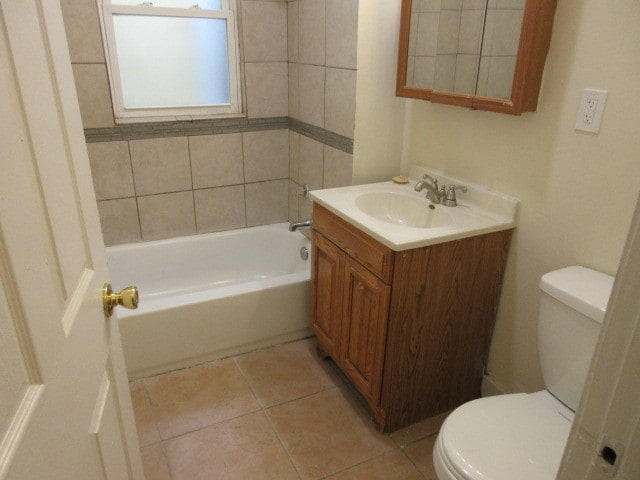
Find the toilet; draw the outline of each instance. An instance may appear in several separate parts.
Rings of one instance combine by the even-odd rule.
[[[540,287],[542,291],[538,317],[538,349],[545,390],[529,394],[524,393],[501,395],[474,400],[455,409],[444,422],[436,441],[433,452],[435,470],[440,480],[550,480],[555,479],[596,344],[613,283],[613,277],[579,266],[573,266],[547,273],[541,278]]]

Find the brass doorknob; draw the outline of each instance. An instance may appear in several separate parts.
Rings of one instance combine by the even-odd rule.
[[[102,290],[103,298],[103,307],[105,315],[109,318],[112,314],[115,306],[120,305],[128,309],[137,309],[139,297],[137,288],[134,286],[130,286],[124,289],[119,293],[114,293],[110,284],[109,283],[105,283]]]

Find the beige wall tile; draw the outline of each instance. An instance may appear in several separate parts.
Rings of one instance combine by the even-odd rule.
[[[502,56],[500,57],[491,57],[487,82],[487,96],[494,98],[510,98],[511,91],[516,62],[516,56]]]
[[[288,130],[284,129],[280,130],[275,130],[251,132],[243,133],[245,182],[251,182],[288,178],[289,174],[289,137]]]
[[[199,233],[208,232],[213,232],[246,227],[244,185],[231,186],[200,190],[195,190],[194,195],[197,229]]]
[[[268,63],[247,63],[245,66],[247,106],[248,114],[249,118],[257,118],[288,115],[288,64],[285,62],[272,62]]]
[[[455,54],[458,50],[458,42],[461,12],[457,11],[441,11],[439,20],[438,37],[437,54]]]
[[[517,55],[518,50],[520,34],[523,16],[523,10],[495,10],[495,21],[491,49],[492,56]]]
[[[320,127],[324,127],[324,105],[325,83],[325,67],[321,66],[307,65],[301,64],[299,74],[299,117],[301,121]]]
[[[491,55],[493,36],[493,32],[495,27],[495,19],[496,9],[489,9],[486,13],[484,25],[481,51],[481,55],[486,56]]]
[[[418,24],[420,16],[416,14],[411,16],[409,37],[408,56],[416,56],[416,49],[418,28]],[[416,5],[415,1],[412,5]]]
[[[298,62],[299,60],[299,0],[287,2],[287,29],[288,51],[288,62]]]
[[[300,134],[299,141],[300,150],[299,157],[299,183],[308,185],[311,190],[321,189],[323,184],[323,173],[324,167],[323,156],[323,144]]]
[[[462,0],[441,0],[441,9],[458,10],[460,10],[462,6]]]
[[[193,234],[196,232],[193,197],[192,191],[138,197],[138,202],[142,235],[143,240],[152,240]]]
[[[72,64],[82,120],[84,128],[101,128],[114,126],[114,120],[109,86],[106,68],[105,64]]]
[[[300,96],[299,83],[299,64],[295,63],[290,63],[288,66],[288,111],[290,117],[298,119],[300,118],[299,109]]]
[[[483,29],[484,17],[484,10],[467,10],[469,11],[462,11],[460,23],[460,33],[457,53],[470,54],[478,54],[481,46],[480,41]]]
[[[229,134],[194,136],[188,138],[193,180],[193,188],[204,188],[239,184],[244,183],[242,139],[242,134],[238,133]]]
[[[328,130],[353,139],[355,120],[356,80],[356,70],[326,68],[326,75],[325,100],[325,128]]]
[[[463,0],[462,9],[465,10],[483,10],[485,9],[487,4],[487,0]]]
[[[438,55],[436,58],[435,68],[434,87],[435,89],[443,91],[453,91],[455,79],[455,70],[456,54],[450,55]]]
[[[331,147],[324,145],[324,169],[323,188],[333,188],[352,185],[353,155]]]
[[[355,69],[357,65],[357,32],[358,0],[326,0],[326,65],[330,66]]]
[[[433,56],[437,53],[439,21],[439,13],[421,13],[418,20],[416,42],[415,54],[419,56]]]
[[[126,198],[128,199],[104,200],[97,203],[105,245],[112,245],[140,241],[141,235],[136,198]]]
[[[298,213],[299,219],[312,219],[313,203],[311,199],[302,197],[303,196],[298,196]]]
[[[434,82],[436,57],[415,57],[415,61],[413,81],[412,85],[422,88],[433,88]]]
[[[298,192],[300,188],[298,184],[293,181],[289,181],[289,193],[288,206],[289,210],[288,219],[290,221],[295,221],[299,220],[298,211]]]
[[[289,175],[290,179],[298,183],[299,177],[299,156],[300,152],[299,149],[300,135],[292,130],[289,130],[289,167],[290,165]]]
[[[476,74],[478,70],[478,55],[468,55],[458,54],[456,61],[456,68],[454,90],[455,93],[469,94],[471,95],[475,94],[476,86]]]
[[[299,59],[300,63],[319,65],[325,65],[325,0],[299,0]]]
[[[525,8],[526,0],[497,0],[496,7],[496,8],[509,9],[523,9]]]
[[[97,7],[97,3],[93,0],[62,0],[61,5],[71,60],[72,63],[104,63],[105,59],[99,22]]]
[[[247,226],[253,226],[284,222],[288,219],[288,187],[289,180],[275,180],[264,182],[247,184],[245,185],[247,221]]]
[[[420,7],[419,7],[421,12],[429,12],[427,11],[435,12],[433,11],[439,12],[441,7],[441,0],[420,0],[419,5],[420,3]]]
[[[287,4],[283,2],[274,2],[242,0],[242,14],[244,49],[245,62],[287,61],[288,57],[287,50]]]
[[[130,141],[130,148],[136,191],[138,195],[143,195],[188,190],[192,189],[188,144],[187,137],[168,137],[164,138],[137,140]]]
[[[89,143],[87,146],[95,192],[97,200],[115,199],[135,196],[131,163],[129,155],[129,149],[128,142],[124,141]]]
[[[476,95],[483,96],[487,96],[488,79],[491,57],[481,57],[480,62],[478,73],[477,87],[476,91]]]

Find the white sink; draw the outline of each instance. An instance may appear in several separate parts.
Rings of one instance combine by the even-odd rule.
[[[409,192],[372,191],[362,193],[355,198],[356,207],[366,214],[374,218],[388,223],[407,227],[420,228],[434,228],[447,226],[452,223],[452,216],[442,208],[437,209],[423,198],[413,195]]]
[[[519,201],[514,198],[459,179],[448,177],[439,172],[432,171],[419,167],[412,167],[409,184],[402,185],[388,182],[312,191],[309,196],[316,202],[365,232],[395,251],[401,251],[516,227]],[[428,173],[439,180],[441,185],[462,184],[468,187],[468,193],[458,193],[458,206],[433,205],[425,196],[426,191],[416,193],[414,186],[424,173]]]

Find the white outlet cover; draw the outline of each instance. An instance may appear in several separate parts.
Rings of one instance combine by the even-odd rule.
[[[598,134],[599,131],[608,92],[607,90],[591,89],[584,89],[577,114],[575,126],[575,130]]]

